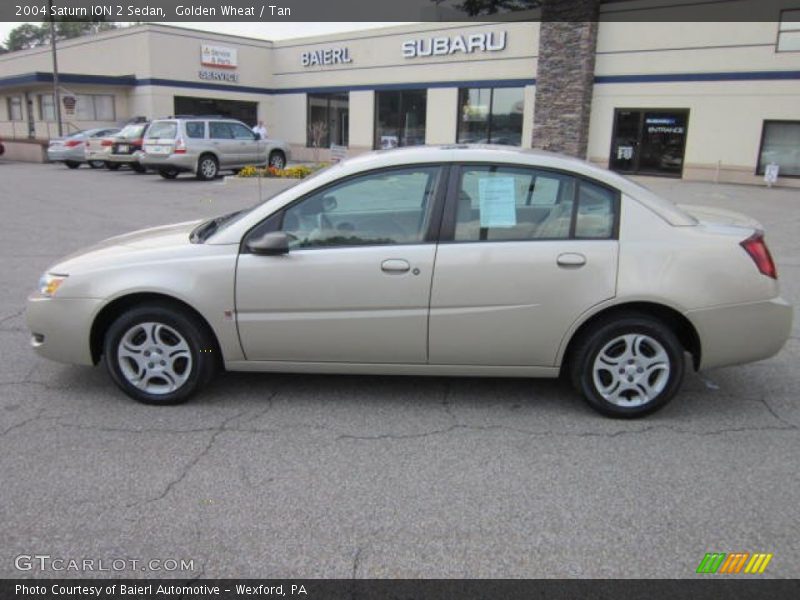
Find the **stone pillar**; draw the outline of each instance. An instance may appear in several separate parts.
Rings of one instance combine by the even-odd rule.
[[[542,10],[536,83],[536,94],[532,146],[581,158],[586,158],[594,75],[599,0],[545,0]]]

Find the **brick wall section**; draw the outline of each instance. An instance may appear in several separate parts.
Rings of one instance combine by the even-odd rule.
[[[532,146],[581,158],[586,158],[594,73],[597,32],[597,19],[599,0],[547,0],[543,7],[539,46],[533,135]]]

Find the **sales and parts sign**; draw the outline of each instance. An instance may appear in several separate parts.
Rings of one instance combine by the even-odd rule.
[[[235,83],[239,83],[239,75],[235,71],[238,65],[238,54],[236,49],[204,43],[201,46],[201,66],[206,68],[201,68],[198,73],[199,78],[206,81]]]
[[[204,43],[201,46],[201,65],[216,68],[234,69],[238,67],[237,56],[237,50],[233,48],[223,47]]]

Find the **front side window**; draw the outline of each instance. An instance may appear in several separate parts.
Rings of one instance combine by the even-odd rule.
[[[764,174],[766,165],[775,164],[779,166],[779,176],[789,176],[800,177],[800,121],[765,121],[763,126],[761,150],[757,170],[758,175]]]
[[[790,51],[800,51],[800,9],[795,9],[782,11],[776,47],[777,52]]]
[[[463,88],[459,90],[459,121],[457,142],[462,143],[490,143],[510,145],[521,145],[524,101],[524,87],[514,88]]]
[[[283,216],[282,230],[289,234],[292,248],[402,244],[423,243],[428,226],[440,172],[439,167],[419,166],[367,174],[331,187],[305,198],[286,210]]]
[[[22,98],[19,96],[12,96],[7,99],[7,105],[9,120],[14,121],[23,121],[22,102]]]
[[[307,94],[307,147],[327,148],[334,144],[344,146],[348,146],[349,112],[349,93],[332,93],[328,94]]]
[[[255,141],[255,135],[250,129],[243,125],[239,123],[231,123],[230,125],[234,138],[238,140],[242,140]]]
[[[425,143],[427,90],[380,91],[375,94],[376,111],[375,148],[381,148],[385,149],[403,146],[421,145]]]

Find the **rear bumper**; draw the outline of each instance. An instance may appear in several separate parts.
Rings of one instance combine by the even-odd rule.
[[[48,149],[47,154],[48,160],[52,162],[61,162],[68,161],[81,162],[85,161],[85,154],[83,148],[78,151],[71,149],[58,149],[52,150]]]
[[[180,171],[189,171],[194,172],[196,168],[197,157],[192,154],[181,154],[159,155],[143,154],[139,161],[145,168],[154,170],[165,169],[176,169]]]
[[[700,368],[705,369],[752,362],[768,358],[778,353],[789,338],[791,331],[793,312],[791,305],[779,296],[771,300],[751,303],[723,306],[686,312],[686,317],[696,326],[700,338],[702,354]]]
[[[86,150],[85,156],[87,161],[92,160],[100,160],[105,161],[109,160],[110,153],[106,151],[96,151]]]
[[[31,333],[31,345],[39,356],[63,363],[93,365],[90,347],[90,333],[93,320],[101,305],[101,299],[46,298],[35,294],[29,297],[26,312],[27,323]]]
[[[104,160],[115,163],[128,164],[132,163],[139,162],[139,153],[129,154],[113,154],[109,153]]]

